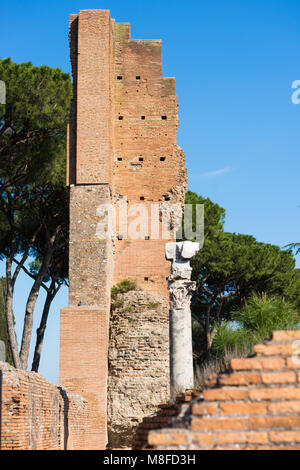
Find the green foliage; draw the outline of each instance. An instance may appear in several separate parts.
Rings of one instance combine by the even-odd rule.
[[[205,387],[205,381],[215,374],[219,374],[224,372],[230,368],[230,363],[231,359],[240,357],[244,357],[248,355],[250,351],[248,348],[240,350],[236,348],[230,350],[230,349],[223,351],[221,355],[216,357],[212,356],[206,361],[200,364],[196,364],[195,368],[194,381],[194,390],[198,391],[202,391]]]
[[[271,294],[280,295],[280,296],[294,305],[299,312],[300,310],[300,269],[294,268],[296,269],[291,268],[283,272],[277,272],[270,281],[268,287],[268,292]]]
[[[6,83],[6,104],[0,106],[0,134],[1,138],[0,147],[1,162],[0,167],[0,176],[4,176],[6,180],[10,176],[10,182],[19,181],[18,177],[22,174],[22,183],[42,184],[50,180],[54,184],[64,184],[65,164],[65,148],[66,126],[69,118],[70,102],[72,91],[72,86],[70,76],[58,69],[54,69],[46,66],[36,67],[29,63],[16,64],[10,59],[0,60],[0,79]]]
[[[6,105],[0,106],[0,187],[1,193],[0,204],[0,256],[7,257],[11,252],[12,231],[16,239],[14,255],[23,252],[33,233],[42,221],[43,227],[30,254],[35,257],[40,256],[33,263],[41,265],[45,244],[45,232],[53,233],[57,226],[62,226],[62,234],[68,231],[68,192],[65,186],[66,160],[66,134],[69,117],[72,88],[70,76],[58,69],[45,66],[35,67],[30,62],[17,64],[10,59],[0,60],[0,79],[6,83]],[[60,277],[65,277],[66,272]]]
[[[227,351],[231,351],[235,350],[242,351],[246,349],[250,351],[252,346],[269,338],[274,330],[287,330],[299,328],[300,317],[294,305],[278,297],[258,294],[254,292],[245,302],[241,308],[235,309],[232,313],[232,320],[234,323],[225,322],[219,325],[215,336],[213,342],[212,348],[218,355],[223,354]]]
[[[260,336],[266,338],[271,335],[272,331],[276,329],[280,330],[295,329],[300,321],[299,315],[294,306],[280,298],[273,296],[269,297],[266,294],[261,296],[254,292],[249,299],[245,301],[244,306],[240,309],[235,310],[233,313],[233,319],[240,324],[243,329],[257,333]]]
[[[132,290],[137,290],[137,286],[136,282],[133,281],[128,279],[125,279],[120,282],[112,287],[111,290],[111,296],[113,300],[118,294],[120,294],[125,293]]]
[[[185,204],[192,204],[193,206],[192,210],[193,218],[193,226],[192,228],[195,232],[196,212],[196,205],[200,204],[204,205],[204,231],[205,243],[211,239],[215,234],[223,230],[223,226],[225,218],[225,210],[217,204],[212,202],[209,198],[205,198],[196,194],[197,193],[190,191],[186,191]]]
[[[292,243],[285,245],[284,249],[285,248],[289,250],[294,251],[297,256],[300,252],[300,243],[296,242],[298,243]]]
[[[253,338],[253,332],[250,332],[239,327],[231,322],[224,322],[216,327],[216,334],[213,340],[212,347],[215,356],[221,357],[230,352],[237,352],[239,353],[246,352],[245,355],[252,352]]]
[[[60,70],[45,66],[35,67],[30,62],[17,64],[10,59],[0,60],[0,79],[6,83],[6,105],[0,105],[0,257],[6,258],[8,269],[12,274],[8,276],[9,290],[13,296],[15,280],[12,268],[22,258],[20,267],[35,280],[27,301],[31,303],[24,316],[24,327],[21,345],[22,366],[26,368],[29,349],[29,341],[32,331],[32,317],[36,298],[43,281],[51,281],[53,298],[62,283],[66,282],[68,267],[68,192],[65,186],[66,162],[66,136],[72,92],[71,76]],[[11,335],[15,361],[20,365],[16,358],[18,354],[16,342]],[[29,255],[34,259],[29,271],[24,267]]]
[[[8,337],[6,320],[5,313],[5,308],[6,286],[6,279],[4,278],[0,278],[0,340],[1,340],[5,343],[6,351],[6,362],[11,363],[9,364],[13,365],[13,362],[11,350]]]
[[[147,305],[147,306],[149,309],[153,309],[157,308],[160,304],[160,302],[149,302]]]
[[[0,255],[7,257],[11,250],[12,231],[15,232],[16,240],[15,253],[22,253],[33,233],[41,222],[50,232],[65,221],[68,223],[68,192],[65,186],[66,162],[66,134],[69,117],[72,88],[70,76],[60,70],[45,66],[35,67],[30,62],[17,64],[10,59],[0,60],[0,79],[6,83],[6,105],[0,106],[0,188],[1,192],[0,221],[1,234],[0,239]],[[40,251],[39,257],[44,258],[41,248],[45,242],[45,229],[39,233],[38,247],[30,254],[34,256]]]
[[[120,308],[123,307],[124,303],[125,302],[121,299],[117,299],[114,297],[113,296],[111,305],[112,309]]]
[[[218,337],[214,341],[215,348],[214,353],[218,352],[217,340],[224,345],[245,344],[245,338],[240,337],[243,333],[234,331],[230,328],[220,329],[220,325],[225,325],[233,320],[233,311],[241,307],[253,292],[264,293],[282,298],[300,309],[300,271],[295,268],[295,261],[291,251],[285,251],[274,245],[258,242],[253,236],[241,234],[224,232],[223,228],[225,212],[222,208],[208,199],[202,198],[195,193],[187,192],[186,202],[195,204],[199,203],[204,204],[205,224],[205,237],[203,247],[192,261],[192,279],[196,281],[197,287],[192,299],[193,330],[194,352],[200,361],[206,360],[210,353],[213,339],[219,330]],[[223,352],[225,347],[221,346]]]
[[[221,293],[222,286],[226,292],[238,290],[241,296],[247,297],[249,291],[255,289],[259,291],[274,288],[277,282],[276,290],[278,291],[279,285],[278,281],[282,281],[285,274],[293,271],[295,262],[291,253],[283,251],[278,247],[273,245],[257,242],[255,238],[248,235],[222,232],[202,248],[199,252],[193,263],[193,276],[195,280],[200,280],[205,277],[209,283],[213,280],[211,287],[216,287]]]

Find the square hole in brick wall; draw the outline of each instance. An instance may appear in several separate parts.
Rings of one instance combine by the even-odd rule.
[[[148,281],[150,279],[148,277],[144,277],[144,281]]]
[[[164,157],[160,157],[160,161],[165,161],[166,158]]]
[[[169,201],[170,199],[170,197],[166,195],[163,195],[163,199],[166,201]]]
[[[122,76],[117,76],[117,80],[122,80]]]
[[[123,236],[122,235],[118,235],[117,239],[118,237],[118,240],[122,240],[123,238]]]
[[[123,120],[123,116],[119,116],[118,118],[119,120]]]
[[[141,116],[141,119],[144,120],[145,120],[145,116]]]
[[[150,240],[150,236],[145,236],[145,240]]]
[[[164,116],[161,116],[162,121],[163,120],[167,120],[167,116],[166,115],[162,115]]]
[[[144,196],[140,196],[140,200],[145,200],[145,197]]]
[[[121,157],[117,157],[117,161],[122,161],[124,159]]]
[[[136,76],[136,80],[140,80],[142,78],[140,76]]]
[[[143,157],[139,157],[139,161],[142,162],[144,161],[144,158]]]

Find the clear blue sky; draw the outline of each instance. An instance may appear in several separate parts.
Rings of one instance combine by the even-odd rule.
[[[15,62],[30,61],[35,65],[44,64],[70,72],[68,41],[68,15],[82,9],[109,9],[117,22],[131,22],[132,37],[138,39],[163,39],[163,76],[175,76],[179,103],[180,123],[178,133],[178,143],[185,150],[190,189],[210,198],[226,209],[226,230],[254,235],[259,241],[268,242],[282,246],[293,241],[300,241],[300,196],[298,187],[300,172],[299,143],[300,105],[291,104],[292,82],[300,78],[299,54],[300,50],[300,0],[246,0],[140,1],[65,1],[21,1],[11,0],[1,5],[1,57],[11,57]],[[59,308],[68,304],[66,289],[56,298],[51,313],[40,371],[51,381],[58,381],[58,368]],[[24,295],[31,283],[23,275],[18,284],[19,295],[15,303],[16,317],[21,318],[23,314]]]

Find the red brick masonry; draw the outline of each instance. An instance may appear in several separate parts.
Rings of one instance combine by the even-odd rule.
[[[229,449],[271,449],[300,449],[300,330],[296,331],[275,331],[271,341],[255,346],[256,356],[243,359],[232,359],[231,370],[210,379],[202,395],[189,393],[179,399],[175,406],[165,405],[160,407],[162,411],[144,420],[137,434],[134,448],[141,448],[146,442],[148,434],[148,448],[171,450],[190,449],[201,450],[214,449],[218,450]],[[1,424],[1,450],[54,449],[89,449],[94,432],[95,418],[95,409],[81,396],[70,392],[46,381],[42,375],[31,372],[18,371],[5,363],[0,363]],[[171,427],[154,430],[163,426]]]
[[[231,371],[211,378],[208,382],[202,396],[192,400],[189,408],[182,420],[180,427],[167,428],[150,432],[148,436],[148,445],[157,449],[214,449],[218,450],[231,449],[300,449],[300,330],[296,331],[275,331],[271,341],[255,346],[255,357],[231,360]]]
[[[47,382],[43,376],[37,373],[20,371],[15,369],[6,363],[0,362],[0,402],[1,408],[0,419],[0,450],[83,450],[89,448],[89,439],[93,412],[84,398],[79,395],[70,393],[65,389]]]
[[[81,10],[69,18],[70,53],[73,81],[73,94],[68,139],[67,183],[70,189],[69,307],[61,311],[60,383],[71,391],[84,396],[95,411],[89,444],[94,449],[104,449],[106,444],[106,413],[108,369],[107,365],[110,304],[110,290],[112,285],[125,279],[133,279],[143,289],[162,295],[167,301],[169,297],[166,279],[170,271],[170,263],[164,257],[165,240],[158,239],[158,234],[150,230],[152,222],[156,220],[156,228],[161,230],[163,218],[151,216],[152,202],[157,208],[164,204],[183,204],[187,183],[184,152],[177,146],[178,106],[174,78],[162,77],[162,44],[160,40],[136,40],[131,38],[129,23],[116,23],[108,10]],[[129,225],[135,218],[136,203],[146,205],[149,215],[148,225],[138,239],[127,237],[126,228],[116,222],[116,232],[113,237],[101,237],[98,230],[104,220],[103,204],[111,204],[118,208],[120,202],[126,205]],[[113,419],[123,410],[122,394],[111,407]],[[137,404],[144,402],[143,379],[138,385],[134,399]],[[162,396],[166,386],[163,379],[157,382],[154,393]],[[148,381],[152,372],[145,362],[141,373]],[[128,344],[126,348],[134,361],[134,352]],[[163,362],[168,361],[168,348],[165,348]],[[174,229],[169,238],[174,239]],[[155,357],[157,349],[152,348]],[[109,390],[111,396],[116,391]]]

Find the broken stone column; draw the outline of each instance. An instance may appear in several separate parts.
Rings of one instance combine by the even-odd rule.
[[[170,385],[171,399],[175,399],[177,395],[193,387],[194,382],[193,375],[192,334],[191,314],[190,303],[191,296],[196,287],[196,283],[191,280],[191,274],[190,259],[194,257],[200,248],[199,243],[187,241],[182,242],[171,242],[166,244],[165,251],[166,259],[172,260],[171,270],[171,274],[168,278],[168,283],[170,294]]]

